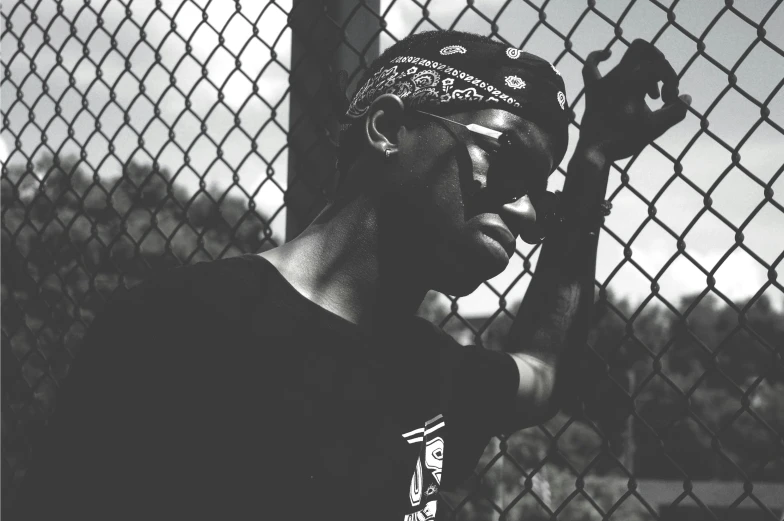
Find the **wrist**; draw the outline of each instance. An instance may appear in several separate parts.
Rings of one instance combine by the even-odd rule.
[[[563,191],[557,202],[557,220],[560,224],[552,228],[598,230],[607,214],[608,208],[603,204],[608,182],[610,161],[599,146],[578,142],[569,164]]]
[[[607,187],[611,162],[600,146],[593,144],[586,144],[579,141],[568,166],[563,192],[567,199],[573,204],[591,206],[595,206],[603,201]]]
[[[572,157],[572,161],[577,161],[584,170],[585,168],[599,172],[605,171],[609,172],[609,168],[611,161],[601,145],[593,143],[587,143],[580,140],[577,144],[574,153]]]

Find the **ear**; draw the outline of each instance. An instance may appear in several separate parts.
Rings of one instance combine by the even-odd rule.
[[[367,142],[373,150],[381,156],[384,156],[386,150],[397,151],[399,141],[398,134],[403,125],[404,104],[399,96],[392,94],[382,94],[370,105],[365,121],[365,135]]]

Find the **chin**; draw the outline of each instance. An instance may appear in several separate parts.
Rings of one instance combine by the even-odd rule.
[[[508,258],[503,260],[496,257],[484,255],[475,262],[457,265],[443,266],[438,272],[435,283],[432,289],[451,296],[460,297],[470,295],[484,282],[502,273],[507,267],[509,262]]]
[[[508,267],[510,260],[508,255],[499,244],[477,231],[452,240],[443,240],[437,245],[431,244],[431,249],[427,256],[430,260],[428,270],[431,274],[431,289],[449,295],[458,297],[470,295],[484,282],[500,274]]]
[[[483,281],[469,281],[464,279],[459,281],[447,281],[435,285],[432,289],[441,293],[454,297],[464,297],[469,295],[475,291]]]

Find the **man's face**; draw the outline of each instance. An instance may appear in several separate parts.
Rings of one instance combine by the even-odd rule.
[[[519,136],[513,161],[497,152],[498,146],[493,141],[474,134],[461,126],[423,115],[422,124],[409,128],[401,134],[397,160],[399,167],[392,193],[406,207],[397,231],[409,234],[409,245],[420,253],[433,289],[452,295],[465,295],[473,292],[480,283],[504,271],[513,253],[517,236],[532,244],[539,238],[536,216],[537,196],[546,189],[547,178],[554,168],[554,137],[532,122],[500,109],[482,109],[447,115],[449,119],[465,124],[475,123],[498,131],[511,131]]]

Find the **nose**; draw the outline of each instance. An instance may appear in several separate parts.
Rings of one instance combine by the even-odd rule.
[[[516,200],[506,203],[501,207],[500,216],[512,233],[516,236],[520,236],[528,243],[528,237],[535,234],[537,215],[536,210],[529,196],[526,195]]]

